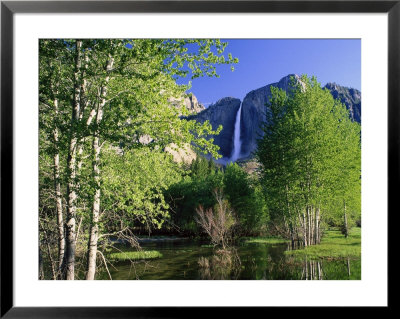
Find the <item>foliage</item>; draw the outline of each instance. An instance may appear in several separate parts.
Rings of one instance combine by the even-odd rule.
[[[332,97],[328,90],[322,89],[316,79],[303,76],[298,82],[292,81],[292,91],[288,93],[276,88],[271,88],[272,95],[267,110],[267,121],[264,127],[264,136],[259,142],[257,155],[262,165],[263,181],[271,217],[276,224],[281,224],[291,238],[300,237],[306,245],[319,243],[321,236],[321,224],[337,216],[346,217],[346,207],[355,216],[359,216],[360,188],[361,157],[359,124],[350,120],[346,107]]]
[[[223,187],[223,172],[215,168],[204,158],[198,156],[193,162],[191,166],[190,174],[184,177],[178,182],[170,186],[166,192],[165,197],[168,201],[170,207],[171,223],[181,232],[187,232],[192,234],[200,232],[194,219],[196,208],[200,205],[207,209],[214,206],[216,203],[213,193],[214,189]]]
[[[190,176],[196,179],[206,179],[209,175],[213,175],[217,169],[215,164],[212,158],[208,160],[204,157],[200,155],[198,155],[193,161],[190,168]]]
[[[64,241],[60,234],[65,232],[66,258],[63,267],[66,272],[66,278],[73,279],[74,273],[77,238],[91,241],[89,247],[96,248],[98,237],[129,230],[133,219],[150,227],[160,227],[167,217],[168,206],[163,197],[163,192],[179,173],[166,156],[161,154],[166,147],[172,145],[179,147],[190,144],[195,150],[217,156],[218,148],[209,137],[219,133],[207,122],[201,124],[184,116],[188,112],[183,105],[171,106],[170,98],[182,99],[190,85],[178,85],[175,79],[189,75],[191,79],[203,76],[217,76],[216,64],[234,65],[239,60],[223,53],[227,44],[216,39],[44,39],[39,41],[39,99],[40,155],[39,170],[44,173],[39,186],[40,197],[39,201],[42,223],[51,226],[52,237],[57,237],[51,218],[64,218],[56,224],[59,229],[59,243]],[[55,200],[62,200],[63,206],[55,212]],[[124,162],[128,157],[130,163],[123,169]],[[150,173],[150,166],[156,170]],[[95,249],[91,256],[96,256]]]
[[[164,191],[172,184],[181,179],[180,170],[177,164],[172,161],[172,156],[167,153],[161,151],[145,149],[147,148],[128,150],[119,155],[114,148],[108,148],[103,154],[103,174],[102,178],[103,198],[103,223],[106,223],[107,229],[121,229],[121,224],[125,227],[132,227],[138,223],[144,224],[149,231],[154,228],[160,228],[169,215],[168,210],[169,206],[164,197]]]
[[[240,224],[240,232],[243,234],[256,234],[267,222],[268,214],[265,200],[261,191],[261,187],[256,178],[252,178],[239,166],[235,163],[229,163],[225,170],[224,177],[224,191],[228,199],[236,213]]]
[[[166,196],[171,207],[171,213],[172,221],[180,230],[192,233],[198,233],[199,230],[194,222],[196,208],[200,205],[205,209],[211,208],[217,203],[213,194],[216,188],[222,189],[226,198],[234,210],[238,219],[238,224],[234,227],[238,235],[251,234],[257,234],[264,228],[268,220],[268,212],[261,186],[258,182],[258,178],[249,176],[245,171],[236,164],[230,164],[224,169],[218,169],[212,159],[208,161],[203,157],[199,156],[193,162],[190,168],[190,174],[177,183],[171,186],[166,192]]]

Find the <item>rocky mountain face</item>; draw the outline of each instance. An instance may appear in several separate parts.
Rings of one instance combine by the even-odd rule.
[[[288,91],[292,86],[290,85],[292,76],[296,82],[300,80],[298,75],[291,74],[281,79],[279,82],[270,84],[250,92],[246,95],[243,101],[241,118],[242,116],[241,127],[241,138],[242,144],[241,151],[242,157],[247,157],[257,148],[257,141],[262,135],[262,123],[264,123],[266,119],[266,104],[271,96],[271,87],[276,87]]]
[[[207,119],[212,126],[213,130],[216,130],[221,124],[223,128],[219,135],[214,137],[214,143],[220,146],[220,154],[225,157],[230,157],[233,147],[233,142],[234,128],[236,116],[238,110],[241,102],[238,98],[227,97],[221,99],[214,104],[211,105],[206,109],[195,115],[188,117],[191,119],[195,119],[203,124]]]
[[[205,108],[202,104],[201,105],[198,101],[195,95],[194,94],[190,94],[189,96],[184,99],[184,103],[186,107],[189,111],[191,113],[198,113],[206,109]]]
[[[334,83],[327,83],[324,88],[327,88],[335,99],[340,99],[341,103],[345,104],[350,114],[350,118],[354,121],[361,123],[361,92],[355,89],[341,86]]]
[[[192,161],[196,159],[197,155],[196,154],[192,149],[189,144],[186,144],[182,147],[178,147],[176,144],[172,143],[165,148],[165,151],[171,154],[173,158],[173,162],[174,161],[178,163],[183,163],[181,162],[191,165]]]
[[[180,107],[184,106],[189,112],[191,114],[196,114],[206,109],[205,108],[202,104],[201,105],[198,101],[195,95],[193,94],[188,94],[188,95],[182,98],[169,98],[169,102],[174,106],[176,107]]]
[[[245,158],[250,157],[257,147],[257,141],[262,135],[262,125],[266,120],[267,104],[271,95],[271,87],[276,87],[289,92],[292,87],[291,80],[293,77],[295,82],[300,81],[300,76],[293,74],[284,77],[278,82],[270,84],[252,91],[247,94],[242,102],[239,99],[230,97],[224,98],[197,114],[190,116],[190,118],[202,122],[209,120],[215,130],[220,124],[224,127],[219,136],[215,136],[215,144],[220,145],[220,154],[224,157],[228,158],[232,155],[235,123],[236,115],[241,103],[242,104],[241,115],[241,154],[240,158]],[[353,121],[361,122],[361,92],[355,89],[345,87],[332,83],[328,83],[324,88],[328,89],[334,98],[340,100],[349,110],[350,116]]]

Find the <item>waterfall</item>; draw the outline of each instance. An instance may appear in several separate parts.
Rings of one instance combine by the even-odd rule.
[[[234,132],[234,145],[232,154],[230,160],[231,162],[235,162],[239,157],[241,149],[240,133],[241,123],[241,115],[242,101],[236,116]]]

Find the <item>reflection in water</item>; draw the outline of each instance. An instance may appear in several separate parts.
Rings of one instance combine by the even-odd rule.
[[[322,267],[322,262],[318,261],[312,260],[307,261],[307,257],[304,262],[302,275],[301,276],[301,280],[323,280],[324,278]]]
[[[348,279],[352,280],[356,279],[357,280],[361,279],[361,261],[358,259],[353,259],[349,258],[344,259],[334,260],[322,260],[318,261],[305,259],[302,263],[302,269],[301,280],[335,280],[339,279],[343,280]],[[351,267],[352,262],[355,267],[355,272],[352,274]]]
[[[240,274],[241,268],[241,261],[238,254],[236,249],[232,248],[231,249],[217,250],[215,254],[210,257],[203,257],[203,256],[198,259],[199,270],[199,274],[201,279],[215,280],[238,279]]]
[[[287,244],[287,250],[295,250],[300,249],[304,247],[304,242],[302,241],[292,241],[288,243]]]
[[[217,279],[228,280],[233,279],[246,280],[361,280],[361,258],[328,259],[310,260],[310,258],[302,259],[284,254],[285,250],[292,249],[292,244],[262,244],[258,243],[242,245],[230,250],[229,252],[217,250],[212,247],[201,245],[205,243],[189,240],[177,242],[160,242],[143,244],[143,249],[160,251],[163,257],[159,259],[131,263],[127,262],[120,262],[114,263],[110,270],[113,280],[141,279],[146,280],[184,280]],[[99,271],[97,279],[109,279],[108,273]]]
[[[350,261],[349,256],[347,259],[348,276],[350,277],[351,276]]]

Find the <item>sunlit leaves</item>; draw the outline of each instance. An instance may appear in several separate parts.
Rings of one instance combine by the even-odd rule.
[[[50,40],[44,39],[39,42],[39,71],[40,170],[47,175],[40,183],[41,194],[51,193],[52,185],[50,156],[57,151],[60,155],[60,162],[63,193],[68,183],[77,194],[76,204],[78,217],[83,217],[83,229],[89,227],[91,220],[90,212],[95,191],[99,186],[97,182],[97,173],[102,177],[100,185],[102,197],[100,207],[107,217],[99,222],[100,227],[117,227],[122,217],[127,222],[135,220],[158,228],[167,217],[168,207],[162,194],[179,172],[164,151],[172,145],[179,147],[190,145],[197,151],[203,151],[217,156],[218,146],[214,145],[211,135],[218,134],[221,129],[213,130],[209,123],[201,124],[187,118],[188,112],[184,105],[172,105],[170,99],[183,100],[190,85],[177,85],[176,78],[186,76],[193,78],[204,76],[216,76],[216,66],[220,64],[231,65],[238,61],[231,56],[225,58],[223,54],[227,44],[215,39],[70,39]],[[106,152],[94,169],[94,154],[91,141],[98,138]],[[76,164],[76,176],[72,177],[70,169],[66,165],[72,155]],[[70,120],[74,105],[78,105],[76,117]],[[55,128],[60,136],[56,144],[53,137]],[[74,149],[69,148],[71,140],[77,140]],[[107,68],[111,59],[113,67]],[[48,204],[48,198],[40,198]],[[63,194],[64,198],[68,199],[69,194]]]
[[[322,218],[326,221],[336,215],[343,216],[343,201],[347,202],[354,214],[359,216],[361,208],[357,204],[360,200],[360,162],[361,158],[360,137],[360,124],[351,122],[346,107],[332,97],[328,90],[323,90],[315,79],[304,76],[297,82],[293,82],[294,90],[288,93],[275,88],[270,89],[272,94],[267,110],[267,122],[264,128],[264,137],[259,141],[258,156],[263,166],[263,177],[269,205],[278,218],[295,218],[309,207],[321,207]]]
[[[171,155],[163,152],[151,150],[145,148],[134,150],[130,150],[119,154],[112,148],[108,148],[103,154],[103,173],[102,177],[103,195],[103,206],[104,214],[102,218],[106,220],[112,215],[108,214],[109,211],[118,211],[120,218],[124,219],[124,224],[133,226],[137,222],[153,227],[160,228],[164,221],[169,216],[168,211],[169,206],[165,201],[163,193],[171,184],[177,182],[180,178],[179,168],[172,160]]]

